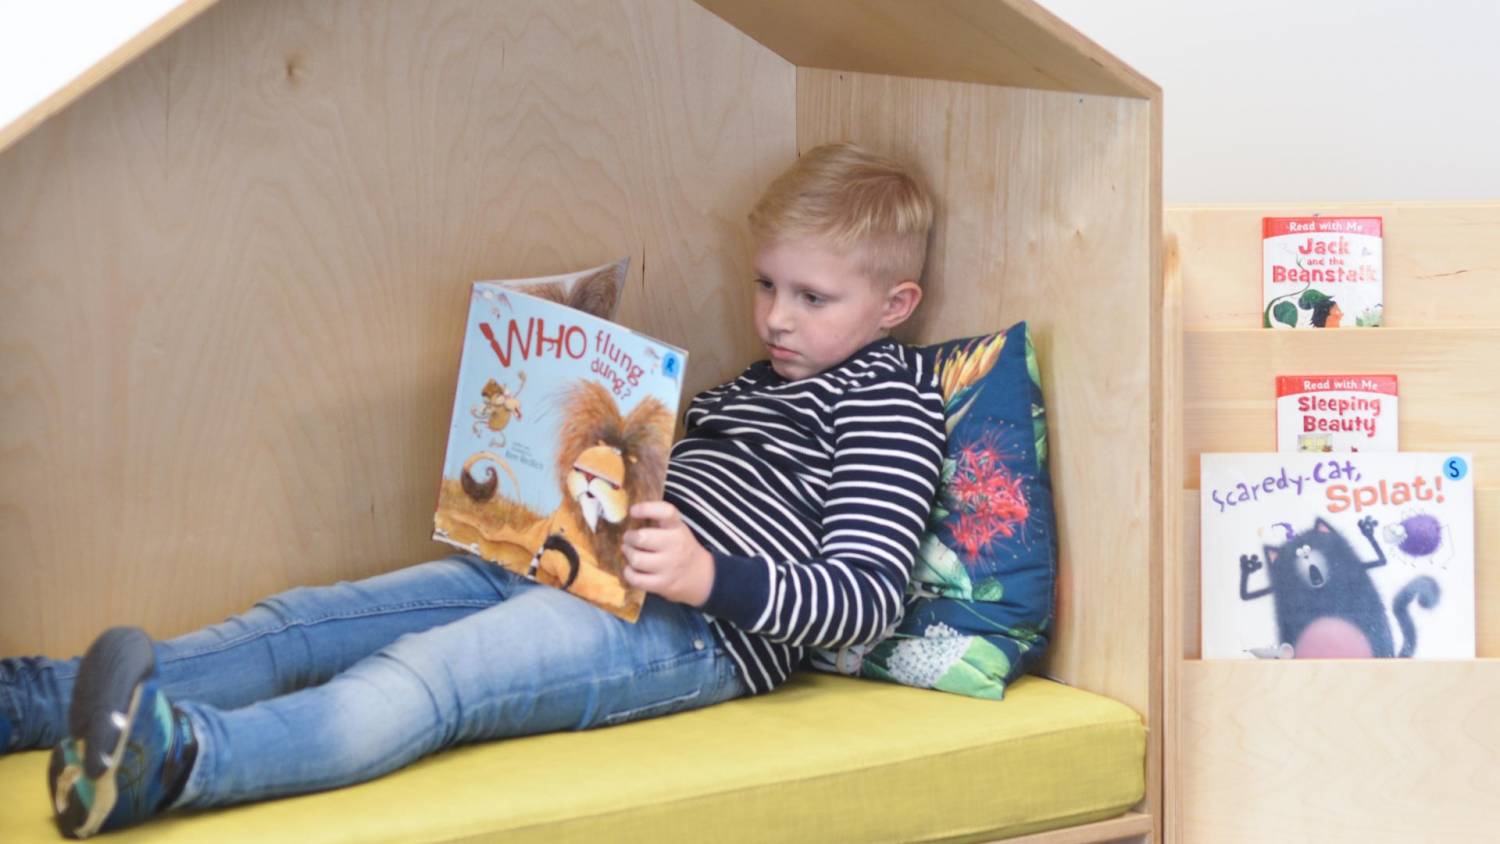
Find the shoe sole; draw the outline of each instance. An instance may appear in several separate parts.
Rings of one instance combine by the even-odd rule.
[[[57,824],[65,836],[84,839],[97,833],[117,802],[116,774],[124,758],[129,733],[141,703],[144,682],[154,670],[154,652],[149,638],[138,628],[121,627],[109,629],[95,640],[82,660],[69,711],[69,736],[53,753],[49,771]],[[80,791],[92,789],[92,801],[86,801]]]

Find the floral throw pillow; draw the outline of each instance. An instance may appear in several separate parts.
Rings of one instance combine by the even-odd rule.
[[[1025,322],[995,334],[949,342],[922,349],[938,373],[944,396],[948,442],[936,503],[920,547],[903,620],[892,635],[872,647],[849,649],[836,655],[834,663],[815,667],[984,698],[1001,699],[1006,685],[1032,667],[1044,652],[1051,632],[1055,575],[1055,532],[1042,393],[1036,360]]]

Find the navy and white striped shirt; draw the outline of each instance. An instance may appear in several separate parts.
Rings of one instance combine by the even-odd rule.
[[[905,589],[932,504],[945,444],[941,394],[926,363],[916,351],[887,338],[863,347],[843,363],[817,375],[792,382],[780,377],[766,361],[753,364],[739,378],[695,396],[686,414],[687,434],[673,449],[665,494],[715,561],[712,593],[703,608],[752,693],[763,693],[784,682],[807,648],[836,649],[875,641],[901,619]]]

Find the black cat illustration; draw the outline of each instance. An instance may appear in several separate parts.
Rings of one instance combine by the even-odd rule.
[[[1376,519],[1366,516],[1357,525],[1376,553],[1376,561],[1363,562],[1346,539],[1319,517],[1311,529],[1296,535],[1279,547],[1263,546],[1266,562],[1264,567],[1258,555],[1241,555],[1240,596],[1245,602],[1273,594],[1280,643],[1291,646],[1292,656],[1357,657],[1411,657],[1418,643],[1409,605],[1414,598],[1424,609],[1435,607],[1440,595],[1439,585],[1431,576],[1417,576],[1399,591],[1391,605],[1404,639],[1396,655],[1384,605],[1368,570],[1386,564],[1386,557],[1375,537]],[[1256,591],[1248,591],[1250,576],[1266,567],[1270,585]]]

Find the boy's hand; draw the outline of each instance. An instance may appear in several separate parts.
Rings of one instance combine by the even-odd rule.
[[[623,577],[629,585],[680,603],[700,608],[707,600],[712,588],[715,570],[712,557],[683,522],[676,507],[664,501],[638,503],[629,509],[633,518],[654,520],[657,525],[628,531],[623,538],[623,552],[628,564]]]

